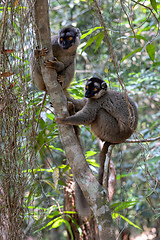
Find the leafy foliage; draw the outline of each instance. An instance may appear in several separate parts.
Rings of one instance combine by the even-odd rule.
[[[25,229],[26,234],[50,239],[48,235],[54,228],[58,228],[55,239],[65,239],[65,225],[73,239],[71,228],[65,217],[69,217],[72,221],[71,212],[63,212],[63,188],[70,173],[70,166],[66,165],[65,156],[59,137],[53,109],[50,105],[48,96],[41,112],[41,104],[44,94],[37,91],[30,78],[28,64],[29,55],[32,47],[36,46],[34,31],[32,24],[34,19],[32,4],[11,1],[6,8],[6,18],[1,23],[2,34],[1,43],[1,63],[2,67],[0,89],[1,94],[0,101],[1,126],[0,131],[0,187],[1,195],[0,202],[3,207],[2,210],[6,209],[7,199],[11,199],[10,205],[18,220],[15,220],[15,229]],[[159,27],[159,16],[160,4],[153,0],[143,3],[139,1],[134,1],[123,3],[105,1],[101,3],[101,9],[108,34],[115,53],[118,67],[118,73],[128,92],[138,104],[139,114],[139,121],[136,138],[140,139],[160,136],[160,101],[160,78],[159,74],[160,68],[160,45],[158,33]],[[159,187],[160,177],[160,146],[159,141],[144,143],[125,143],[115,147],[112,157],[117,171],[117,179],[116,190],[112,204],[114,221],[115,225],[121,228],[127,223],[142,230],[144,225],[155,226],[156,218],[159,218],[159,203],[160,191]],[[80,100],[84,95],[84,86],[86,77],[97,76],[105,79],[110,88],[122,91],[121,87],[106,40],[105,32],[99,20],[92,1],[61,1],[50,1],[50,21],[52,34],[57,34],[58,30],[66,25],[78,26],[82,30],[81,44],[78,51],[75,80],[71,85],[69,90],[72,96]],[[85,148],[86,158],[96,176],[97,173],[97,154],[99,150],[97,139],[90,133],[89,128],[81,127],[81,134]],[[2,0],[0,11],[1,20],[5,13],[5,5]],[[1,212],[1,221],[8,218],[9,210]],[[12,224],[6,225],[9,232],[13,232]],[[75,223],[80,232],[80,227]],[[152,217],[153,223],[149,222]],[[4,233],[1,226],[0,231]],[[121,220],[117,221],[118,216]]]

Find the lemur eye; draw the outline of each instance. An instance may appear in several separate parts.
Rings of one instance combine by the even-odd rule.
[[[60,38],[61,43],[63,40],[63,38]]]
[[[69,37],[70,42],[73,38],[74,37]]]
[[[86,89],[88,89],[88,86],[86,86]]]
[[[94,87],[94,91],[97,91],[99,89],[95,88]]]

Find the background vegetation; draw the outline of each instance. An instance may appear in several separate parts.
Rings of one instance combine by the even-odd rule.
[[[69,227],[64,219],[63,207],[63,189],[65,178],[68,174],[69,166],[64,164],[65,156],[58,134],[57,126],[54,117],[54,110],[50,105],[49,96],[41,110],[44,93],[38,91],[31,80],[29,72],[29,54],[36,45],[34,29],[34,19],[33,4],[26,1],[5,1],[0,2],[0,74],[0,174],[0,209],[1,213],[0,222],[0,236],[7,239],[16,239],[15,230],[19,229],[17,234],[21,236],[31,236],[35,239],[53,239],[53,234],[60,239],[66,239],[65,223]],[[81,98],[84,94],[85,77],[97,76],[105,79],[111,89],[121,90],[124,85],[129,95],[137,102],[139,111],[139,123],[134,138],[140,140],[158,137],[160,133],[160,73],[160,55],[159,18],[160,3],[155,1],[109,1],[105,0],[98,2],[100,7],[111,46],[107,42],[105,32],[100,17],[95,8],[95,1],[84,1],[76,0],[66,1],[61,0],[57,1],[50,1],[50,23],[52,35],[57,34],[59,29],[71,24],[80,28],[82,35],[81,45],[78,49],[75,80],[71,85],[70,92],[75,98]],[[157,141],[133,143],[124,143],[115,147],[112,154],[112,159],[116,167],[117,179],[115,194],[110,207],[118,217],[114,219],[115,228],[122,234],[121,230],[128,229],[134,237],[136,232],[139,236],[146,227],[151,229],[157,234],[160,227],[159,217],[160,199],[160,144],[158,138]],[[97,155],[99,148],[97,141],[91,134],[88,128],[81,126],[81,133],[87,158],[95,174],[97,170]],[[111,56],[111,49],[115,56],[115,63]]]

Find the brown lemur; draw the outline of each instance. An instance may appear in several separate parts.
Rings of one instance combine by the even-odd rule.
[[[137,126],[138,120],[138,113],[136,105],[134,101],[124,93],[117,91],[107,90],[107,85],[105,81],[101,79],[97,78],[90,78],[92,79],[87,79],[85,89],[85,98],[81,102],[74,99],[70,99],[78,110],[80,105],[82,109],[72,116],[68,117],[57,117],[56,119],[57,123],[61,124],[78,125],[84,124],[85,125],[91,125],[91,130],[100,140],[105,142],[101,151],[99,155],[99,162],[100,166],[98,176],[98,180],[101,185],[103,181],[104,165],[106,155],[108,148],[111,144],[118,144],[123,142],[132,135]]]
[[[79,46],[80,42],[81,33],[79,29],[74,27],[66,27],[58,31],[60,32],[56,35],[51,38],[51,42],[54,59],[52,61],[50,60],[45,61],[44,64],[47,67],[54,68],[57,72],[57,80],[59,81],[66,96],[69,96],[67,89],[73,79],[75,71],[75,64],[77,47]],[[30,69],[31,77],[38,89],[46,91],[45,83],[44,83],[41,71],[39,60],[40,57],[43,56],[48,53],[48,49],[46,48],[39,49],[38,45],[36,49],[36,50],[32,51],[31,55],[30,56]]]
[[[75,69],[76,57],[77,47],[78,47],[80,43],[81,33],[79,29],[74,27],[66,27],[58,31],[60,32],[56,35],[51,38],[51,42],[53,54],[54,58],[53,61],[45,61],[44,64],[47,67],[54,68],[57,72],[57,80],[59,81],[64,92],[67,97],[71,97],[70,96],[67,90],[74,77]],[[42,91],[46,91],[45,83],[44,83],[42,75],[41,68],[39,60],[41,56],[43,56],[48,53],[48,49],[46,48],[39,49],[37,45],[36,49],[31,52],[30,57],[30,69],[31,77],[35,84],[38,89]],[[79,129],[76,125],[75,129],[76,135],[79,142],[82,147],[81,141],[79,137]],[[68,109],[71,115],[73,115],[74,110],[74,106],[70,104],[68,104]],[[45,93],[44,100],[46,95]]]

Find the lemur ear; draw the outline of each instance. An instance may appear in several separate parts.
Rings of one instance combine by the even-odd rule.
[[[81,33],[79,28],[76,28],[76,34],[81,37]]]
[[[107,86],[106,82],[102,82],[101,85],[102,89],[106,89],[107,91]]]
[[[87,85],[90,79],[86,78],[86,83]]]

